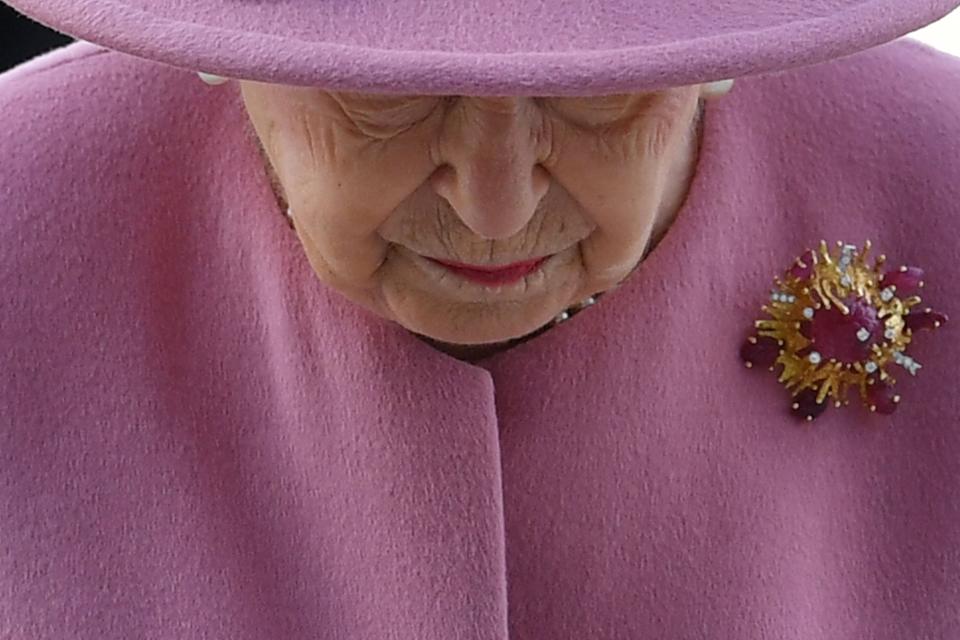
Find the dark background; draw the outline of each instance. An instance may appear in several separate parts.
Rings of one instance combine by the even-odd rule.
[[[19,14],[0,1],[0,50],[0,72],[35,56],[68,43],[73,39],[48,29]]]

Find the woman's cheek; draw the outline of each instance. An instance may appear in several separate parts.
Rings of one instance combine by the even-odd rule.
[[[637,147],[639,155],[661,162],[666,156],[672,143],[674,122],[670,119],[658,114],[649,119],[642,131],[639,133]]]

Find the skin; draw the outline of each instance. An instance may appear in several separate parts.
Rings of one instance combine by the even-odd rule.
[[[292,207],[297,235],[318,278],[373,313],[396,322],[451,356],[471,362],[511,346],[550,322],[559,312],[594,294],[616,288],[670,226],[685,196],[697,162],[700,100],[709,96],[699,84],[647,93],[591,97],[518,97],[377,95],[240,81],[243,100],[278,198]],[[450,271],[428,276],[409,252],[467,264],[502,265],[560,252],[551,268],[525,278],[509,295],[469,284]]]

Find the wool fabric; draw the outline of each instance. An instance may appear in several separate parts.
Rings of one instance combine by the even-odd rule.
[[[126,53],[192,70],[237,78],[356,91],[482,95],[590,95],[647,90],[726,79],[825,61],[885,43],[935,22],[960,5],[960,0],[533,0],[352,0],[348,2],[211,0],[1,0],[54,29]]]
[[[872,640],[960,637],[960,342],[953,324],[916,336],[909,353],[924,366],[915,377],[897,369],[901,405],[892,416],[873,415],[856,402],[806,423],[795,420],[774,374],[744,367],[737,354],[778,274],[818,241],[871,242],[893,262],[925,268],[924,303],[957,318],[960,295],[960,60],[903,38],[829,63],[742,78],[725,98],[708,103],[696,174],[672,228],[636,271],[589,309],[527,342],[473,364],[456,360],[348,300],[318,280],[275,201],[234,82],[210,88],[190,72],[80,42],[54,51],[0,76],[0,444],[0,638],[7,640],[120,639],[327,640],[793,639]]]

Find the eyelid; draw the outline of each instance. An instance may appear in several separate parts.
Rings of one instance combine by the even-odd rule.
[[[393,137],[429,118],[440,106],[445,108],[462,96],[450,95],[406,95],[341,92],[337,99],[347,116],[364,132],[378,138]],[[587,130],[595,130],[617,125],[623,118],[624,114],[635,111],[639,101],[649,102],[654,94],[650,93],[633,94],[628,93],[597,96],[560,96],[532,97],[534,104],[573,126]]]
[[[597,129],[605,129],[615,126],[641,112],[646,110],[655,98],[657,93],[625,93],[599,96],[575,97],[554,97],[538,99],[548,110],[567,123],[577,127],[590,130]]]
[[[579,128],[593,129],[612,125],[619,121],[626,108],[624,103],[616,104],[602,103],[585,101],[581,99],[552,98],[543,103],[547,111],[564,122]]]
[[[368,137],[383,141],[396,137],[430,118],[445,101],[442,96],[414,96],[414,101],[407,103],[398,103],[390,107],[358,109],[342,104],[343,111],[359,132]]]
[[[358,112],[381,113],[400,112],[423,105],[442,102],[443,96],[415,95],[390,95],[343,93],[338,101],[347,111]]]

